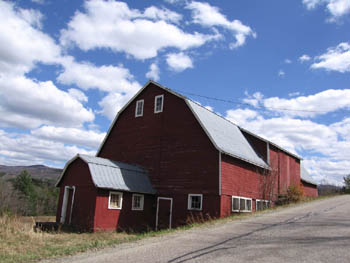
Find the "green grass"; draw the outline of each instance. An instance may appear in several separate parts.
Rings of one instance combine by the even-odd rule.
[[[235,220],[241,220],[245,218],[282,209],[289,207],[299,205],[297,204],[291,204],[254,213],[246,213],[236,214],[225,218],[204,220],[199,218],[190,220],[188,225],[174,229],[143,233],[126,233],[108,232],[86,233],[79,233],[55,232],[51,233],[43,232],[33,232],[33,226],[36,221],[53,221],[54,217],[20,217],[4,215],[0,216],[0,262],[6,263],[35,262],[41,259],[70,255],[91,250],[95,250],[114,245],[127,242],[131,242],[142,239],[147,238],[164,235],[193,228],[212,226]],[[321,197],[304,201],[306,202],[328,198],[328,197]]]

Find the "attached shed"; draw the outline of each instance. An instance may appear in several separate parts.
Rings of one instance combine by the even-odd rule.
[[[100,229],[108,230],[109,229],[114,230],[118,227],[120,229],[126,229],[141,230],[154,227],[153,215],[155,195],[156,192],[152,186],[147,171],[139,166],[113,161],[103,158],[84,155],[77,155],[67,163],[61,176],[56,184],[60,189],[59,201],[56,219],[57,222],[74,226],[80,230],[89,231],[97,231]]]
[[[317,197],[318,195],[318,193],[317,184],[309,174],[307,170],[301,164],[301,183],[303,187],[305,197],[306,196],[313,197]]]

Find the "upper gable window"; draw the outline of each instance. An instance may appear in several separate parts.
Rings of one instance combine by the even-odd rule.
[[[164,95],[159,95],[155,97],[154,113],[158,113],[163,111],[163,107]]]
[[[143,116],[144,100],[139,100],[136,102],[135,117],[138,117]]]

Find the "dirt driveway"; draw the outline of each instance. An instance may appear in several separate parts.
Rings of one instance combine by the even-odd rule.
[[[293,262],[350,262],[350,195],[346,195],[317,201],[290,208],[265,213],[238,221],[233,221],[206,227],[202,227],[167,235],[162,237],[150,238],[133,243],[124,244],[94,252],[90,252],[75,256],[47,262],[87,263],[138,262],[167,262],[171,263],[188,262],[266,262],[271,263],[276,262],[280,263]]]

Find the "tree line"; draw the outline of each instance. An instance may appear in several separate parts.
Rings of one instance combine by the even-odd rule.
[[[19,175],[14,178],[7,180],[4,179],[5,173],[0,173],[0,213],[7,213],[26,216],[49,215],[55,215],[56,213],[57,204],[59,189],[55,187],[53,182],[42,180],[32,178],[28,172],[24,169]]]

